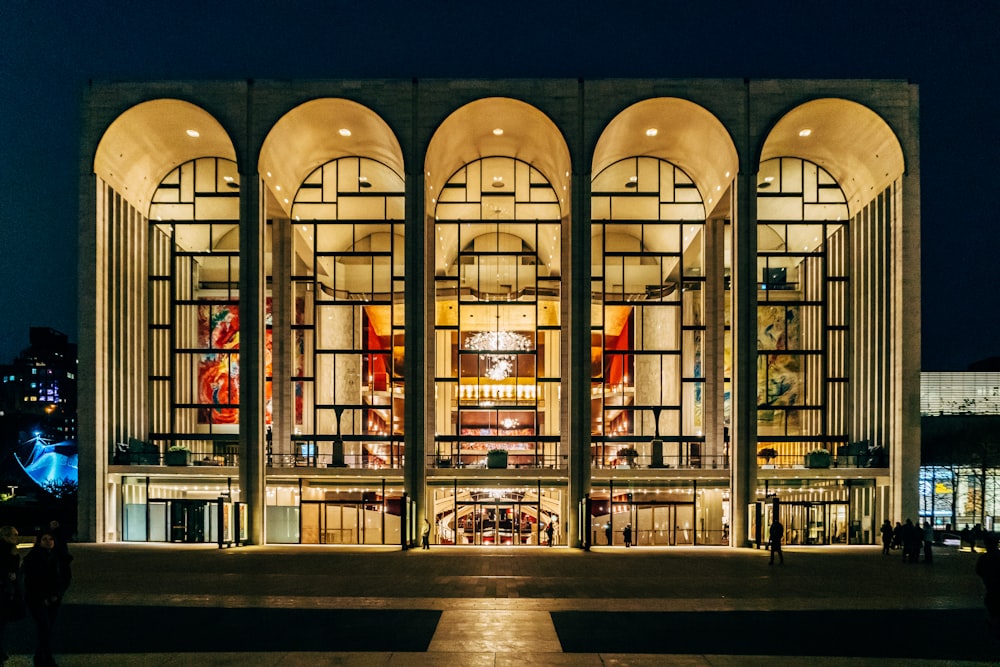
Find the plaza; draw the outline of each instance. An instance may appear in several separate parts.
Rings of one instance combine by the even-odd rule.
[[[254,546],[224,549],[199,545],[74,545],[74,579],[59,621],[55,654],[61,665],[385,665],[746,665],[807,664],[825,667],[850,664],[909,665],[995,664],[1000,655],[1000,643],[990,638],[973,554],[939,546],[932,565],[903,563],[897,551],[882,557],[879,547],[788,547],[785,566],[768,566],[766,550],[676,547],[566,549],[449,547],[404,551],[387,547]],[[31,633],[24,622],[7,630],[11,665],[28,664]]]

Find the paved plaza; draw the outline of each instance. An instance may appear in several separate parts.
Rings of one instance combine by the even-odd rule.
[[[595,548],[588,552],[555,547],[442,547],[407,551],[386,547],[247,546],[224,549],[202,545],[73,545],[74,577],[57,628],[56,654],[60,665],[274,665],[452,666],[597,665],[927,665],[1000,663],[1000,643],[990,638],[973,554],[937,548],[933,564],[904,564],[898,551],[883,557],[878,547],[787,547],[784,565],[769,566],[767,551],[717,548]],[[8,665],[30,665],[33,635],[30,622],[12,623],[7,632]]]

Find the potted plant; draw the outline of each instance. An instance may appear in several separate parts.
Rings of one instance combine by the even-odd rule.
[[[618,459],[624,459],[630,469],[636,467],[636,460],[639,454],[637,450],[633,447],[623,447],[618,450],[617,453]]]
[[[805,466],[808,468],[829,468],[831,463],[831,453],[826,449],[820,447],[809,452],[805,456]]]
[[[166,452],[164,456],[164,463],[169,466],[186,466],[191,464],[192,454],[191,450],[187,447],[183,445],[172,445]]]
[[[766,447],[759,450],[757,456],[764,459],[765,462],[765,466],[770,466],[771,460],[775,458],[778,454],[777,450],[771,447]]]
[[[487,468],[506,468],[508,463],[508,454],[507,450],[499,449],[492,449],[487,452]]]

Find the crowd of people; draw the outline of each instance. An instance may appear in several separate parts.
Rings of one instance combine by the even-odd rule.
[[[20,538],[17,529],[11,526],[0,526],[0,566],[2,570],[2,588],[0,594],[0,665],[10,658],[3,647],[7,626],[30,616],[36,631],[35,666],[50,667],[56,665],[52,650],[53,632],[62,599],[71,582],[71,556],[68,549],[67,540],[57,521],[51,521],[49,526],[38,533],[32,547],[22,560],[18,549]]]
[[[904,523],[897,521],[894,527],[887,518],[880,529],[882,544],[882,554],[887,555],[896,550],[901,550],[903,563],[919,563],[922,551],[924,564],[933,564],[933,546],[935,539],[934,530],[930,522],[926,521],[922,525],[916,524],[908,517]]]

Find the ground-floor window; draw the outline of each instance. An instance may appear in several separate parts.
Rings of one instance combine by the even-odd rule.
[[[730,522],[730,498],[728,488],[684,482],[673,486],[660,486],[640,483],[627,486],[594,487],[590,495],[590,544],[598,546],[666,546],[728,545]]]
[[[332,482],[303,480],[295,483],[269,485],[266,494],[265,522],[267,543],[276,544],[380,545],[401,543],[403,493],[401,488],[389,487],[383,483],[367,486]]]
[[[507,487],[491,487],[483,486],[469,487],[454,485],[448,488],[431,488],[434,506],[434,519],[431,531],[431,542],[436,544],[475,545],[557,545],[567,543],[563,524],[565,491],[559,488],[544,487],[537,483],[529,486]]]
[[[769,483],[763,490],[759,488],[757,501],[750,508],[751,526],[750,537],[762,545],[767,541],[768,530],[777,506],[779,518],[784,528],[784,545],[873,544],[876,538],[875,530],[887,516],[875,480],[785,480],[779,483]]]
[[[131,542],[217,543],[231,544],[246,538],[246,507],[239,502],[239,491],[229,479],[174,478],[168,479],[125,476],[121,481],[120,534],[122,541]]]

